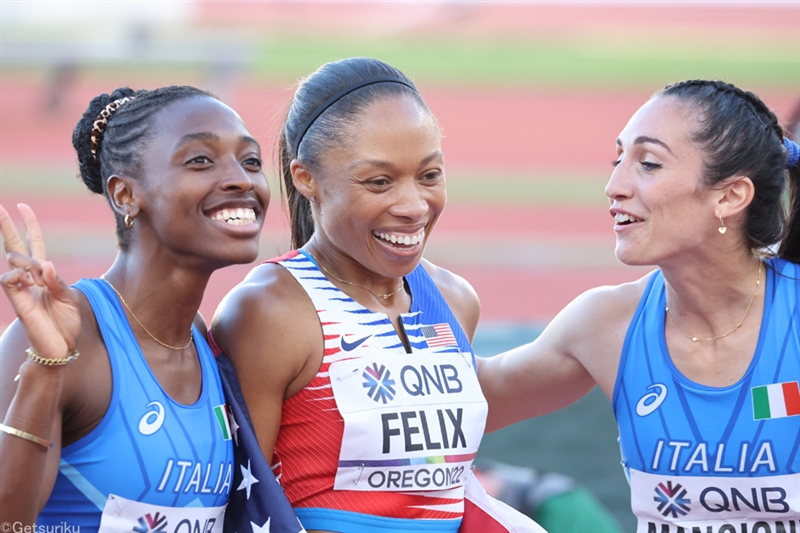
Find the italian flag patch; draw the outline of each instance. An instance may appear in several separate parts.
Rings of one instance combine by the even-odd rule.
[[[213,410],[217,421],[222,431],[223,439],[227,441],[227,440],[231,440],[231,433],[227,411],[227,406],[224,404],[213,407]]]
[[[800,389],[798,381],[794,381],[755,387],[751,389],[753,406],[754,420],[761,420],[781,418],[800,415]]]

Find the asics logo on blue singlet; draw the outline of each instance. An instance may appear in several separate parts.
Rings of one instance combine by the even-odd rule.
[[[363,344],[367,340],[372,336],[371,334],[367,336],[357,340],[354,342],[350,343],[345,340],[344,334],[342,334],[340,343],[342,351],[351,351],[357,348]]]
[[[138,427],[140,433],[146,436],[151,435],[158,431],[162,427],[165,417],[165,413],[163,405],[156,401],[147,404],[148,409],[149,408],[153,407],[153,409],[149,409],[141,419],[140,419]]]
[[[656,410],[664,401],[667,395],[667,387],[660,383],[656,383],[647,387],[647,390],[657,389],[657,393],[656,391],[648,393],[641,397],[636,406],[636,413],[641,417],[647,416]]]

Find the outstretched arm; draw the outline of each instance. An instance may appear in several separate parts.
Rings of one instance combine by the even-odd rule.
[[[613,393],[619,359],[626,331],[637,305],[642,285],[641,281],[614,287],[602,287],[590,290],[578,297],[559,313],[535,341],[494,357],[479,359],[479,377],[484,394],[489,404],[487,431],[493,431],[522,420],[556,411],[573,403],[588,393],[595,384],[599,384],[609,398]]]
[[[68,359],[75,350],[81,326],[78,298],[58,276],[52,263],[47,262],[41,232],[34,213],[26,204],[19,204],[19,209],[27,229],[29,250],[19,235],[6,210],[0,206],[0,224],[10,269],[0,277],[0,282],[18,318],[0,339],[0,408],[3,414],[2,431],[0,435],[0,522],[31,524],[49,496],[55,481],[60,453],[61,427],[61,394],[64,384]]]

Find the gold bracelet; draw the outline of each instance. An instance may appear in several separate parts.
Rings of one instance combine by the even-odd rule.
[[[46,448],[53,448],[53,443],[41,438],[26,432],[11,427],[4,424],[0,423],[0,430],[8,434],[33,442],[42,446]]]
[[[38,355],[30,348],[25,350],[28,359],[40,364],[48,366],[59,366],[66,365],[77,359],[80,355],[77,350],[73,351],[71,354],[64,358],[45,358]]]

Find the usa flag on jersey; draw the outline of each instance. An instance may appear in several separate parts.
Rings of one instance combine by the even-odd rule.
[[[442,323],[429,326],[423,326],[421,330],[429,347],[431,348],[449,346],[457,347],[458,343],[449,324],[445,323]]]

